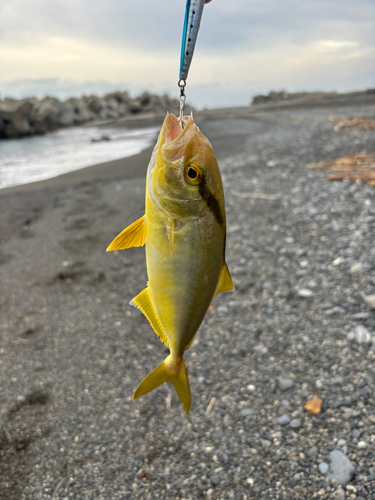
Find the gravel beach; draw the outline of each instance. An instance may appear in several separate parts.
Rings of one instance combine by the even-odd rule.
[[[363,182],[330,182],[324,170],[306,168],[307,164],[363,152],[375,153],[375,132],[351,127],[334,131],[333,116],[375,118],[375,95],[358,102],[252,110],[248,108],[216,111],[196,116],[196,122],[211,141],[222,172],[228,221],[227,262],[237,291],[217,296],[185,358],[191,386],[193,407],[187,417],[169,383],[132,403],[131,396],[141,379],[163,360],[167,352],[140,311],[127,304],[147,283],[144,248],[106,254],[107,245],[126,226],[144,214],[145,174],[151,151],[77,171],[53,179],[0,191],[0,500],[220,499],[224,500],[277,499],[375,500],[375,296],[375,228],[375,189]],[[311,414],[304,405],[315,396],[322,400],[321,413]]]

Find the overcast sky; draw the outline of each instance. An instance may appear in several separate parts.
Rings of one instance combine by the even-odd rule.
[[[345,91],[375,87],[375,0],[214,0],[205,6],[197,45],[188,80],[187,100],[198,107],[248,104],[253,94],[273,90],[332,90]],[[102,94],[115,88],[128,89],[134,94],[144,90],[168,92],[176,97],[182,27],[186,0],[0,0],[0,94],[14,96],[54,94],[59,97],[89,93]]]

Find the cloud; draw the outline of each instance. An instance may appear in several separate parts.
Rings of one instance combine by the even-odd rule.
[[[214,0],[205,7],[195,56],[187,83],[192,96],[198,95],[198,88],[203,93],[198,103],[214,105],[213,101],[247,102],[252,92],[273,88],[306,88],[333,89],[351,85],[355,88],[370,86],[375,73],[374,63],[375,3],[371,0],[324,0],[301,1],[297,0],[236,0],[232,2]],[[87,82],[100,82],[97,87],[114,84],[123,85],[125,81],[131,88],[145,88],[175,91],[179,61],[180,44],[185,0],[89,0],[2,0],[0,7],[0,91],[4,93],[4,82],[17,81],[55,79],[57,92],[62,91],[61,82],[68,81],[78,89]],[[207,88],[214,89],[211,95]]]

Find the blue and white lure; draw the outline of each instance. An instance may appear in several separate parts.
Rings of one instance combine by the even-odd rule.
[[[186,98],[185,93],[186,82],[196,43],[205,1],[206,0],[187,0],[186,7],[183,30],[181,50],[180,67],[178,85],[180,89],[180,114],[178,123],[181,123],[182,127],[184,126],[183,117],[183,112]]]

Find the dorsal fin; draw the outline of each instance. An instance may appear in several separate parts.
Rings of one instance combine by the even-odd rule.
[[[146,233],[147,235],[146,227],[145,216],[143,216],[125,229],[114,239],[107,249],[109,251],[121,250],[133,247],[139,247],[144,245],[146,240]]]
[[[225,292],[232,291],[236,288],[234,286],[228,269],[226,264],[225,262],[221,270],[217,287],[214,296],[218,295],[220,293]]]
[[[132,305],[140,309],[149,321],[152,327],[163,343],[169,348],[169,342],[161,324],[156,312],[149,292],[149,288],[146,287],[143,291],[138,294],[130,303]]]

